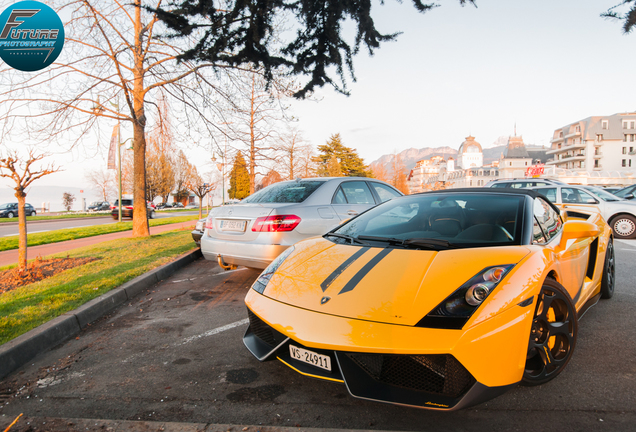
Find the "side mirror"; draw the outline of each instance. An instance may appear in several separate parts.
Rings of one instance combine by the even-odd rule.
[[[624,199],[629,200],[635,199],[634,198],[634,194],[632,193],[630,193],[625,195]]]
[[[586,204],[598,204],[598,201],[594,199],[588,199],[586,202]]]
[[[592,237],[596,236],[600,233],[600,229],[596,224],[586,221],[580,221],[572,220],[564,223],[560,245],[561,249],[565,249],[567,241],[573,239],[577,239],[587,237]]]

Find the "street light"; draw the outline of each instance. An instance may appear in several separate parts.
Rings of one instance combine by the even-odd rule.
[[[222,204],[220,205],[225,205],[225,171],[227,152],[227,144],[228,140],[227,129],[227,125],[232,124],[232,122],[224,122],[219,124],[226,125],[224,134],[225,136],[225,147],[223,153],[219,152],[222,158],[222,163],[217,163],[217,167],[222,173]],[[216,163],[216,155],[213,155],[211,159],[213,163]],[[220,169],[219,167],[220,164]]]
[[[133,138],[131,137],[123,141],[125,142],[120,142],[120,128],[118,128],[118,144],[117,148],[118,158],[118,213],[118,222],[122,222],[122,209],[121,211],[122,203],[122,174],[121,163],[122,165],[121,156],[121,146],[125,144],[125,143]]]

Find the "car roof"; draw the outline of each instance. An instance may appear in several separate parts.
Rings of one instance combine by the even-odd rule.
[[[482,188],[466,188],[448,189],[423,192],[407,196],[431,194],[444,193],[462,193],[487,194],[497,194],[520,195],[528,196],[533,199],[539,197],[543,198],[558,214],[562,214],[559,208],[542,194],[532,189],[524,189],[502,188],[501,189],[484,187]]]
[[[526,195],[530,196],[534,198],[540,195],[542,195],[531,189],[501,188],[487,188],[461,188],[447,189],[431,191],[427,191],[419,193],[413,195],[424,194],[444,193],[455,192],[467,193],[500,194],[507,194]]]

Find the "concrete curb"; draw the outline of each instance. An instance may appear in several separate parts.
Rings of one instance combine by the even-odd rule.
[[[146,273],[86,303],[73,311],[64,314],[0,346],[0,379],[2,379],[29,361],[40,353],[52,348],[76,335],[89,324],[101,317],[156,283],[168,277],[181,268],[202,257],[201,249],[197,249],[180,256],[175,260]]]
[[[60,418],[35,417],[25,417],[20,419],[16,431],[20,430],[56,432],[60,431],[69,432],[76,432],[88,430],[104,430],[117,432],[130,431],[195,432],[379,432],[375,430],[357,430],[297,427],[243,425],[175,422],[116,420],[100,419]]]

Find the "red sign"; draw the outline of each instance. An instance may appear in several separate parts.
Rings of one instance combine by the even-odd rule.
[[[526,177],[530,177],[534,178],[536,177],[540,177],[540,175],[544,174],[544,164],[537,164],[539,165],[534,165],[527,168],[525,173]]]

